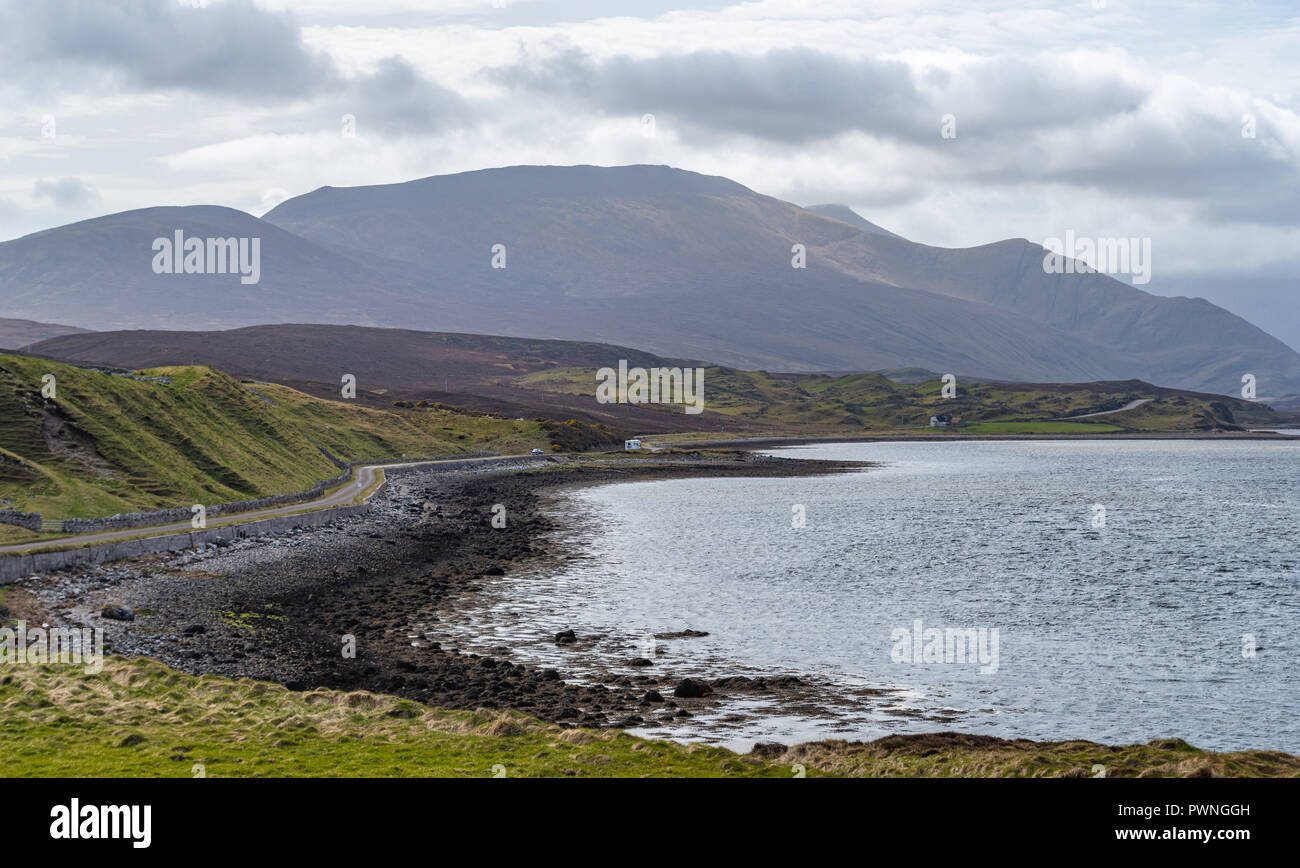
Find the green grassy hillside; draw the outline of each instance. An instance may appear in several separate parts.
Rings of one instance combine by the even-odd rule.
[[[890,433],[927,427],[931,415],[942,413],[961,417],[965,426],[953,430],[969,433],[1102,433],[1122,431],[1171,432],[1205,430],[1231,430],[1238,427],[1237,414],[1250,414],[1254,423],[1266,425],[1271,412],[1264,406],[1232,398],[1166,389],[1136,380],[1078,384],[1004,384],[958,383],[955,398],[942,398],[942,383],[938,378],[916,383],[895,382],[880,374],[866,373],[837,376],[814,374],[775,374],[722,367],[706,367],[704,377],[705,414],[720,414],[789,431],[851,433]],[[570,394],[594,394],[596,380],[595,369],[562,367],[517,378],[518,385]],[[1072,417],[1117,409],[1144,398],[1149,402],[1127,411],[1074,421]],[[664,412],[682,413],[680,406],[663,405]],[[689,416],[683,422],[683,430],[690,428]]]
[[[310,397],[283,386],[240,382],[206,367],[166,368],[136,373],[145,376],[170,378],[170,382],[152,382],[15,355],[0,355],[0,506],[57,517],[88,517],[201,503],[211,504],[303,490],[340,472],[320,448],[345,461],[452,454],[478,451],[519,452],[550,443],[538,424],[452,410],[384,411]],[[55,376],[55,399],[42,398],[42,376]]]

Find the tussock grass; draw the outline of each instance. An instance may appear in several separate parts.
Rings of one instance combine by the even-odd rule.
[[[866,743],[829,741],[801,744],[767,757],[781,763],[803,763],[836,775],[863,777],[1094,777],[1104,770],[1104,777],[1300,777],[1300,757],[1274,751],[1248,751],[1216,753],[1196,748],[1179,739],[1156,740],[1142,745],[1109,746],[1086,741],[1040,742],[948,733],[907,736],[893,736]]]
[[[1100,764],[1108,777],[1300,776],[1300,757],[1265,750],[1212,754],[1177,740],[1154,741],[1144,745],[1108,746],[1082,741],[1046,743],[947,733],[889,737],[868,743],[825,741],[788,747],[768,746],[748,756],[714,747],[639,739],[620,731],[565,729],[510,710],[449,711],[378,693],[321,689],[298,693],[269,682],[183,674],[151,659],[108,657],[103,672],[94,676],[78,665],[0,666],[0,777],[149,777],[190,776],[200,764],[208,777],[492,777],[503,768],[509,777],[793,777],[797,765],[810,777],[1094,777]]]
[[[338,777],[421,776],[492,777],[503,767],[508,777],[568,776],[632,777],[651,776],[792,777],[791,768],[716,748],[641,740],[621,732],[564,729],[516,712],[438,710],[404,699],[362,691],[316,690],[296,693],[278,685],[244,679],[186,675],[148,658],[107,658],[103,672],[93,676],[77,665],[0,666],[0,776],[144,777],[191,776],[199,763],[208,777]]]

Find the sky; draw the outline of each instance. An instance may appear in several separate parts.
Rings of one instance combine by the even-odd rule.
[[[965,0],[763,0],[749,3],[568,0],[0,0],[0,240],[107,213],[157,205],[222,204],[260,215],[283,199],[323,187],[389,182],[511,164],[662,164],[728,177],[761,192],[804,205],[837,202],[916,242],[962,248],[1008,238],[1152,238],[1153,293],[1205,295],[1300,344],[1300,305],[1295,302],[1300,253],[1300,2],[1084,0],[1036,3]]]

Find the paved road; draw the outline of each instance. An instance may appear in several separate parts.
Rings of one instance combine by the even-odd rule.
[[[1155,399],[1151,398],[1145,398],[1132,401],[1120,408],[1108,411],[1103,411],[1079,415],[1077,416],[1066,417],[1065,421],[1077,419],[1108,415],[1122,412],[1133,409]]]
[[[285,514],[350,504],[377,480],[379,471],[384,470],[427,465],[447,466],[453,470],[455,465],[471,462],[502,462],[531,456],[526,454],[485,458],[463,458],[366,465],[356,467],[352,479],[338,489],[315,500],[265,508],[247,512],[214,516],[209,526],[241,524]],[[46,548],[73,545],[96,544],[143,536],[151,537],[191,531],[192,527],[189,520],[174,523],[80,534],[29,543],[0,546],[0,554],[22,554]]]

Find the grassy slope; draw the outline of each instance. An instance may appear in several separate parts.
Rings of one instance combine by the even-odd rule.
[[[939,379],[909,385],[892,381],[879,374],[823,375],[791,375],[708,366],[704,374],[706,411],[785,427],[794,426],[858,432],[889,432],[927,426],[931,414],[940,413],[961,416],[966,423],[1010,423],[983,433],[1101,433],[1119,430],[1150,431],[1187,431],[1205,428],[1207,412],[1215,417],[1221,412],[1210,406],[1241,404],[1229,398],[1211,399],[1184,394],[1178,395],[1140,383],[1022,386],[959,383],[957,398],[942,399]],[[516,380],[519,385],[571,394],[593,394],[596,381],[594,369],[564,368],[527,375]],[[1060,420],[1085,413],[1115,409],[1139,398],[1153,398],[1152,402],[1127,412],[1071,423],[1061,428],[1035,428],[1031,423],[1060,424]],[[664,407],[665,412],[681,412],[680,408]]]
[[[822,742],[796,746],[779,755],[743,756],[718,748],[637,739],[622,732],[564,729],[514,713],[442,711],[388,695],[320,689],[296,694],[276,684],[179,673],[149,658],[108,658],[103,672],[94,676],[78,665],[11,666],[0,668],[0,777],[69,776],[189,777],[201,763],[207,776],[422,776],[489,777],[499,765],[509,777],[564,776],[791,777],[797,763],[811,776],[1093,776],[1095,764],[1105,765],[1107,776],[1300,776],[1300,758],[1276,752],[1250,751],[1226,754],[1204,752],[1176,740],[1112,748],[1087,742],[1037,743],[945,734],[891,737],[868,743]]]
[[[303,490],[339,472],[317,445],[346,460],[453,454],[474,451],[516,452],[548,442],[536,423],[441,411],[386,411],[316,399],[282,386],[243,384],[215,370],[200,367],[160,369],[144,373],[174,378],[170,384],[145,382],[20,356],[0,355],[0,505],[59,517],[108,515],[120,512],[236,500]],[[57,400],[47,402],[40,397],[41,377],[47,372],[57,377]]]

